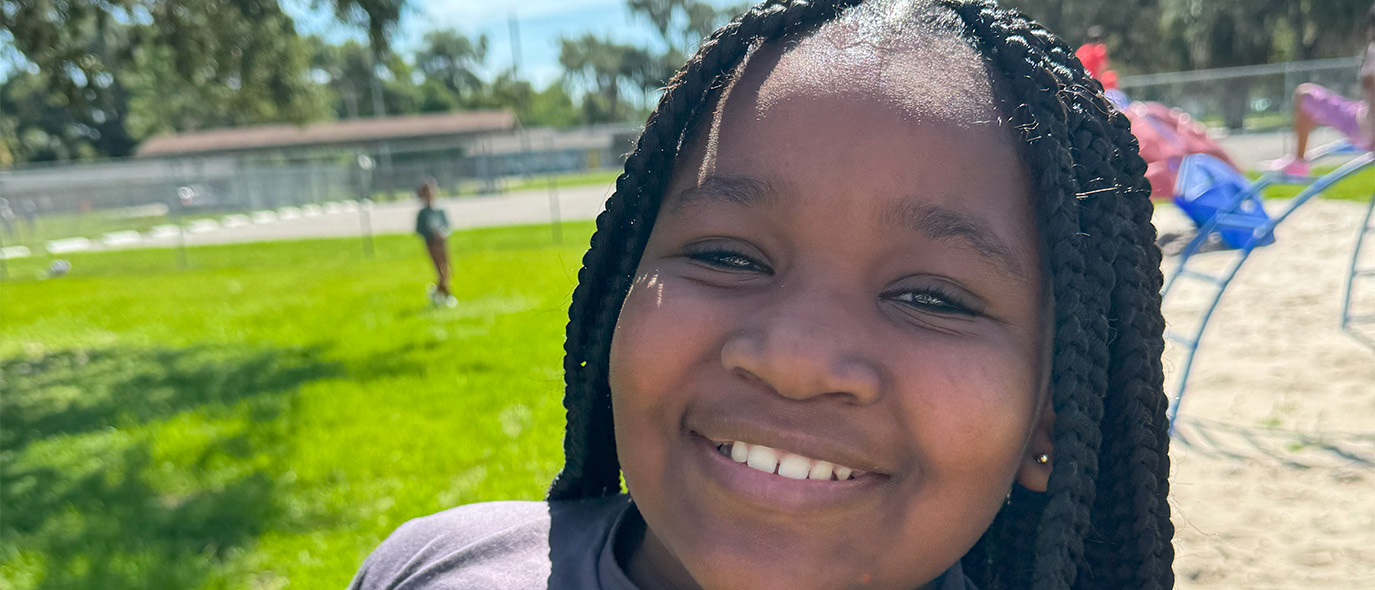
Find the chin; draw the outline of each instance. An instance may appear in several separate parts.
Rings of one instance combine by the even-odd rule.
[[[678,555],[694,579],[704,590],[835,590],[852,588],[910,590],[921,587],[945,571],[945,566],[930,572],[922,571],[916,555],[902,561],[914,571],[892,571],[892,564],[881,564],[871,560],[881,555],[855,551],[864,542],[856,539],[820,547],[798,542],[797,530],[773,530],[761,535],[756,532],[713,527],[712,534],[690,543],[697,545]]]

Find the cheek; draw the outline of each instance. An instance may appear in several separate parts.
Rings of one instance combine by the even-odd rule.
[[[1040,378],[1036,363],[1039,354],[1032,348],[992,340],[977,346],[944,346],[935,343],[901,361],[907,368],[901,394],[903,412],[914,429],[913,435],[929,442],[920,446],[939,456],[926,457],[930,464],[943,466],[951,472],[987,474],[990,467],[1006,473],[1009,482],[1031,429]]]
[[[610,354],[609,378],[614,402],[621,405],[644,404],[665,392],[666,378],[676,370],[682,350],[673,344],[678,341],[678,322],[673,316],[673,308],[665,306],[666,289],[656,269],[638,275],[624,302],[615,327]]]
[[[657,463],[679,427],[678,423],[695,385],[713,364],[719,366],[719,353],[715,353],[709,309],[656,271],[652,270],[640,274],[628,294],[618,319],[610,350],[609,383],[611,390],[617,442],[629,482],[638,471],[637,466]]]

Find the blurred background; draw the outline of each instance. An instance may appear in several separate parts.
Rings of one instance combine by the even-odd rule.
[[[19,228],[4,245],[41,249],[52,239],[75,238],[133,244],[133,232],[181,223],[177,216],[220,216],[199,221],[198,232],[224,223],[223,214],[355,200],[391,201],[408,194],[420,176],[434,176],[446,195],[511,191],[535,176],[615,169],[663,85],[701,38],[746,6],[722,0],[659,0],[499,3],[380,0],[183,1],[127,0],[112,2],[10,0],[0,12],[0,187]],[[1313,81],[1355,97],[1357,50],[1363,41],[1362,0],[1278,0],[1271,2],[1159,0],[1108,3],[1085,0],[1019,0],[1013,2],[1078,47],[1092,27],[1100,27],[1122,89],[1134,98],[1176,106],[1223,135],[1287,129],[1295,86]]]
[[[473,501],[540,497],[562,461],[561,347],[566,308],[595,217],[661,88],[705,36],[748,6],[729,0],[0,0],[0,588],[339,588],[384,536],[407,519]],[[1290,147],[1294,88],[1311,81],[1356,98],[1367,0],[1008,0],[1078,47],[1097,29],[1123,93],[1183,110],[1249,174]],[[1300,524],[1300,537],[1269,538],[1240,521],[1198,526],[1182,520],[1181,588],[1375,588],[1375,507],[1363,499],[1346,525]],[[433,272],[415,235],[416,185],[432,176],[457,232],[451,238],[456,308],[432,308],[424,294]],[[1338,339],[1308,364],[1325,368],[1350,415],[1375,415],[1369,352]],[[1375,185],[1369,170],[1326,195],[1345,204],[1323,212],[1312,232],[1341,238],[1324,259],[1348,255],[1348,227]],[[1326,409],[1307,411],[1284,393],[1234,421],[1251,428],[1334,428]],[[1317,472],[1337,499],[1370,482],[1373,453]],[[1241,478],[1291,478],[1283,461],[1247,456],[1261,465],[1203,462],[1201,474],[1227,470]],[[1372,424],[1339,423],[1353,441],[1375,441]],[[1295,561],[1265,562],[1281,545],[1307,547]],[[1258,289],[1257,300],[1307,280],[1301,276]],[[1209,488],[1195,497],[1235,497],[1236,492]],[[1267,198],[1292,197],[1298,190],[1278,186]],[[1262,493],[1257,507],[1282,502]]]

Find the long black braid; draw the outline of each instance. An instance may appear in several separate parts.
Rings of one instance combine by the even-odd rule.
[[[1113,109],[1067,45],[1019,13],[999,8],[988,0],[940,0],[940,5],[957,15],[964,39],[985,57],[1000,104],[1025,141],[1021,153],[1029,167],[1055,310],[1051,385],[1055,415],[1055,457],[1047,493],[1040,494],[1017,488],[990,528],[963,560],[967,572],[981,588],[1172,588],[1172,527],[1167,504],[1168,442],[1160,358],[1164,322],[1159,312],[1160,262],[1142,162],[1126,118]],[[755,7],[712,35],[666,88],[598,221],[573,297],[565,347],[567,429],[564,468],[550,490],[551,501],[620,493],[620,470],[615,448],[607,364],[612,333],[683,140],[752,47],[813,29],[863,0],[772,0]]]

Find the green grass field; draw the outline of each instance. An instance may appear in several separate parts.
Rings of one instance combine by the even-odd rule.
[[[1375,167],[1368,167],[1336,184],[1321,194],[1321,198],[1328,199],[1368,202],[1375,191]],[[1263,194],[1266,199],[1289,198],[1296,196],[1306,187],[1301,185],[1278,185],[1265,188]],[[1314,168],[1313,173],[1317,175],[1326,174],[1336,169],[1334,166],[1319,166]],[[1260,176],[1260,172],[1251,172],[1248,176],[1254,179]]]
[[[563,245],[553,245],[548,226],[477,230],[454,234],[457,309],[431,309],[423,293],[431,275],[420,245],[410,236],[379,236],[374,259],[363,258],[358,240],[324,240],[194,248],[187,271],[176,270],[175,250],[163,249],[69,255],[74,270],[63,279],[37,280],[45,259],[10,260],[10,281],[0,282],[0,567],[0,589],[220,588],[342,588],[370,549],[404,520],[464,503],[494,499],[539,498],[562,462],[561,347],[566,310],[591,224],[566,225]]]
[[[605,186],[613,185],[622,171],[620,168],[584,171],[564,174],[535,176],[514,179],[504,185],[504,192],[546,189],[553,183],[560,188],[565,188],[596,185]]]

